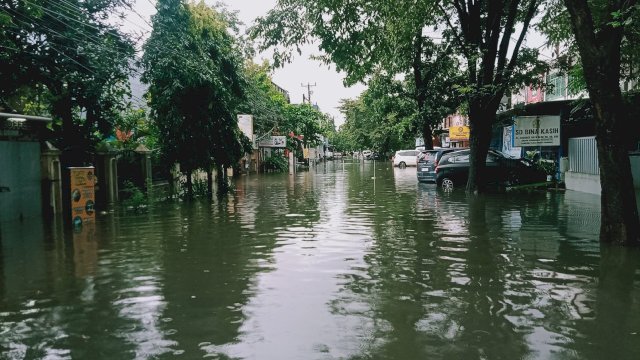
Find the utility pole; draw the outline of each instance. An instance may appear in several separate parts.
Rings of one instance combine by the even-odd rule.
[[[313,91],[311,91],[311,87],[313,87],[317,86],[316,83],[312,84],[308,83],[309,84],[301,84],[301,87],[306,87],[307,89],[307,95],[306,99],[304,93],[303,96],[303,104],[306,100],[307,103],[312,104],[311,100],[311,96],[313,93]]]

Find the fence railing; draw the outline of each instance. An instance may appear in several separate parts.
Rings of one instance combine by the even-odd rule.
[[[597,149],[595,136],[589,137],[569,138],[568,154],[569,160],[569,171],[580,173],[598,175],[599,173],[599,166]]]

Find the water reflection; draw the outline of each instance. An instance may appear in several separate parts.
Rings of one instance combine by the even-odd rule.
[[[76,233],[63,231],[59,224],[0,224],[0,350],[5,358],[109,358],[330,359],[515,359],[563,359],[640,358],[640,313],[636,307],[640,300],[639,250],[602,247],[598,244],[599,198],[576,193],[503,194],[468,198],[464,192],[441,193],[433,184],[417,184],[414,169],[394,169],[388,162],[345,164],[333,161],[301,173],[242,177],[236,180],[233,194],[213,202],[170,203],[156,207],[143,214],[115,213],[99,216],[95,228]]]

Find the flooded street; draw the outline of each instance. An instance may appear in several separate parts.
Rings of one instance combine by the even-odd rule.
[[[375,163],[368,162],[363,166],[335,161],[292,177],[286,174],[255,175],[236,179],[235,191],[222,201],[160,204],[141,214],[118,212],[98,216],[95,226],[77,234],[31,219],[21,224],[0,223],[0,359],[295,359],[640,359],[640,253],[637,249],[601,248],[599,241],[599,198],[590,194],[553,192],[502,194],[469,199],[462,190],[444,193],[431,184],[417,184],[415,169],[393,169],[389,163]]]

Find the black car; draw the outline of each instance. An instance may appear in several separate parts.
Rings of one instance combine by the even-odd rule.
[[[465,150],[462,148],[443,148],[439,149],[427,150],[423,150],[418,154],[417,173],[417,178],[419,182],[436,182],[436,176],[435,169],[443,155],[454,151]]]
[[[373,152],[370,157],[370,159],[375,160],[384,160],[384,158],[383,154],[377,152]]]
[[[500,152],[493,150],[489,150],[486,160],[486,179],[488,184],[505,185],[521,184],[542,181],[546,181],[546,174],[535,167],[531,161],[523,159],[517,159],[509,157]],[[436,183],[444,189],[449,190],[466,185],[469,172],[469,163],[470,149],[447,153],[441,158],[436,169]]]

